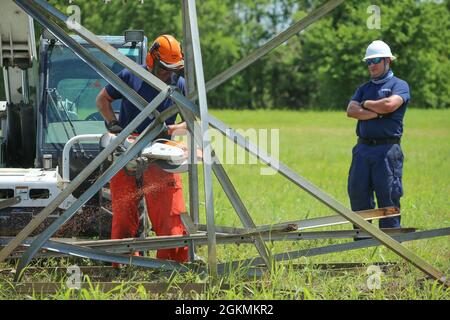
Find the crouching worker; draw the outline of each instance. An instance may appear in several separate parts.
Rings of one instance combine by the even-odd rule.
[[[175,173],[168,173],[153,163],[142,175],[139,182],[136,177],[128,174],[123,168],[110,181],[113,217],[111,239],[118,239],[136,237],[139,225],[138,204],[140,193],[145,197],[149,218],[157,236],[176,235],[185,235],[186,231],[181,220],[180,213],[186,212],[183,194],[181,176]],[[180,44],[172,35],[162,35],[155,40],[147,55],[145,68],[167,84],[176,86],[184,92],[184,78],[176,74],[184,67],[183,55]],[[123,96],[112,86],[108,84],[98,95],[96,101],[98,109],[104,118],[109,132],[115,134],[119,133],[140,113],[139,109]],[[125,68],[117,75],[149,103],[156,97],[159,92]],[[186,262],[188,258],[188,247],[162,249],[157,251],[157,258]],[[185,127],[185,123],[175,124],[176,115],[165,121],[169,129],[169,134],[178,129]],[[122,99],[118,121],[112,109],[112,102],[117,99]],[[148,118],[136,128],[136,134],[141,134],[153,121]],[[156,108],[160,112],[170,107],[172,103],[169,98]]]

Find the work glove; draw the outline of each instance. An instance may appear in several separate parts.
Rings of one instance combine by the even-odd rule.
[[[116,134],[120,133],[123,129],[119,124],[120,123],[116,120],[109,121],[106,125],[107,130],[111,133]]]

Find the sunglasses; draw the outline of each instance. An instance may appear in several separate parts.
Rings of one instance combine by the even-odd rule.
[[[383,59],[382,57],[378,57],[376,58],[368,59],[366,60],[366,64],[369,66],[373,64],[377,64],[381,62]]]

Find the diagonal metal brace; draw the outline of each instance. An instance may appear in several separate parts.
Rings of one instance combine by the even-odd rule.
[[[215,88],[263,57],[273,50],[278,47],[289,39],[297,34],[330,12],[346,0],[331,0],[320,7],[316,9],[284,31],[279,34],[232,66],[222,72],[206,83],[206,88],[207,92]],[[188,96],[190,100],[197,100],[197,91]]]
[[[224,169],[219,160],[215,155],[214,150],[212,150],[211,153],[213,163],[212,165],[212,169],[222,188],[233,207],[245,228],[255,228],[256,226],[248,211]],[[190,133],[194,140],[199,140],[200,134],[200,130],[196,121],[195,120],[195,115],[187,109],[177,104],[180,112],[187,121],[186,121]],[[267,267],[271,270],[271,263],[270,252],[261,237],[255,237],[255,246],[258,252],[264,260]]]
[[[27,251],[22,257],[17,268],[18,272],[15,281],[19,280],[20,271],[30,262],[33,257],[47,240],[66,222],[96,193],[116,174],[145,147],[161,133],[164,127],[161,123],[156,123],[150,126],[146,131],[137,138],[135,142],[126,152],[119,156],[113,164],[98,178],[96,182],[85,191],[70,207],[41,234],[36,238]],[[157,98],[155,102],[159,105]]]

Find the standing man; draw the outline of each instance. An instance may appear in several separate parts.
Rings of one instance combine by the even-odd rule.
[[[364,59],[367,64],[371,79],[357,89],[347,108],[347,116],[358,120],[356,130],[358,141],[352,152],[352,162],[349,173],[348,184],[348,190],[352,211],[375,209],[374,192],[376,193],[378,208],[393,206],[400,208],[400,199],[403,194],[402,180],[403,154],[400,146],[400,142],[403,131],[403,118],[410,99],[409,87],[407,82],[396,77],[390,67],[391,63],[395,58],[392,54],[388,45],[382,41],[376,40],[368,46]],[[400,228],[400,216],[380,219],[379,228]]]
[[[139,227],[138,204],[140,193],[144,195],[150,220],[157,236],[187,234],[181,220],[180,213],[186,212],[183,194],[181,178],[179,174],[165,172],[156,165],[151,165],[143,174],[141,178],[129,175],[122,169],[111,179],[110,184],[113,216],[111,238],[116,239],[135,237]],[[146,57],[146,64],[142,66],[167,84],[176,85],[184,94],[184,78],[176,75],[184,66],[182,50],[178,41],[172,35],[161,35],[154,41]],[[140,110],[124,97],[109,83],[99,94],[96,101],[98,109],[104,118],[109,132],[117,134],[139,114]],[[148,102],[152,101],[159,92],[125,68],[117,75]],[[185,262],[189,259],[187,246],[182,248],[166,249],[157,251],[157,258]],[[175,124],[176,115],[165,121],[169,129],[169,135],[174,131],[185,127],[185,123]],[[117,99],[122,99],[119,120],[117,120],[112,107],[112,102]],[[136,130],[136,134],[142,133],[151,123],[153,119],[147,118]],[[173,103],[167,99],[156,109],[161,112],[169,107]]]

